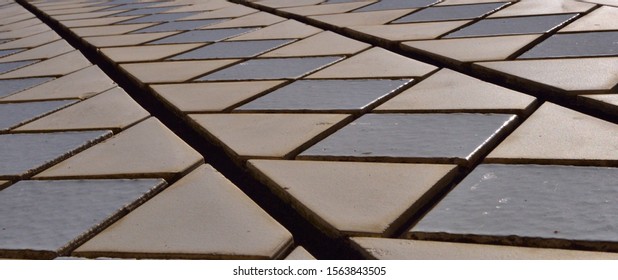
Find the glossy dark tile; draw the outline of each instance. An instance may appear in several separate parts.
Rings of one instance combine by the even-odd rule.
[[[196,12],[181,12],[179,13],[167,13],[155,14],[142,17],[121,22],[120,24],[129,24],[146,23],[167,22],[172,21],[186,17],[196,14]]]
[[[431,234],[444,233],[452,235],[469,235],[487,236],[493,239],[513,239],[513,237],[591,241],[618,242],[618,218],[618,168],[559,166],[486,164],[478,166],[410,231],[414,234]]]
[[[128,11],[116,14],[113,14],[113,16],[128,16],[143,15],[147,15],[160,13],[173,9],[178,8],[176,7],[159,7],[157,8],[145,8]]]
[[[24,61],[10,62],[0,63],[0,74],[1,74],[15,70],[34,63],[39,62],[36,60],[26,60],[28,61]]]
[[[158,44],[181,43],[190,43],[209,42],[213,42],[222,40],[255,30],[255,28],[234,28],[230,29],[221,29],[199,30],[195,30],[186,32],[168,37],[149,43],[150,44]]]
[[[550,37],[523,54],[518,58],[539,58],[562,57],[578,57],[601,56],[613,56],[618,55],[618,30],[611,32],[594,32],[563,34],[557,34]]]
[[[472,19],[488,14],[507,4],[508,3],[487,3],[483,4],[461,5],[431,7],[418,11],[399,19],[392,23],[412,23],[417,22],[438,21],[449,20]]]
[[[240,107],[236,110],[359,110],[387,95],[412,80],[405,80],[304,80],[298,81],[277,90]]]
[[[367,114],[356,120],[300,154],[299,158],[322,158],[326,157],[355,158],[406,159],[413,162],[452,163],[464,164],[477,158],[481,150],[489,148],[488,143],[495,139],[499,134],[505,133],[506,127],[514,122],[515,116],[504,114]]]
[[[233,58],[241,58],[252,57],[260,54],[293,41],[294,40],[260,40],[258,41],[245,41],[223,42],[219,42],[170,58],[172,60],[195,59]]]
[[[252,80],[273,79],[296,78],[300,77],[308,73],[333,63],[344,58],[337,56],[329,57],[288,58],[262,59],[255,59],[240,63],[200,78],[199,81],[230,80]]]
[[[145,33],[158,32],[181,31],[187,31],[199,28],[208,25],[224,21],[220,19],[212,19],[210,20],[206,20],[184,21],[178,21],[163,23],[155,26],[149,27],[132,32],[133,33]]]
[[[0,58],[3,57],[8,56],[22,51],[25,49],[10,49],[8,50],[0,50]]]
[[[14,79],[0,80],[0,98],[2,98],[21,91],[52,80],[54,79],[50,77],[51,78],[36,78]]]
[[[161,179],[148,179],[126,180],[118,179],[116,180],[73,180],[51,181],[20,181],[0,192],[0,224],[2,228],[0,242],[0,252],[12,251],[19,257],[21,251],[33,251],[41,257],[51,257],[90,231],[102,226],[106,221],[135,204],[154,190],[165,186],[165,181]]]
[[[0,131],[5,131],[11,128],[13,128],[37,117],[53,111],[75,102],[70,100],[61,100],[59,101],[29,102],[23,103],[14,103],[0,104]]]
[[[354,11],[355,12],[375,11],[386,10],[391,10],[411,8],[415,8],[426,7],[432,4],[439,2],[438,0],[383,0],[381,1]]]
[[[519,17],[497,18],[484,19],[462,29],[447,35],[445,38],[472,37],[481,36],[507,35],[543,33],[547,32],[576,16],[576,14],[562,14],[558,15],[551,15],[533,16]]]
[[[36,133],[4,134],[0,135],[0,177],[17,177],[27,175],[40,171],[40,169],[45,168],[54,163],[55,160],[91,143],[96,140],[111,134],[111,131],[84,131],[80,132]]]

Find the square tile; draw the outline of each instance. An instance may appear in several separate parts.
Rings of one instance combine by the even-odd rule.
[[[327,158],[401,161],[429,163],[455,163],[463,165],[468,165],[478,160],[480,155],[492,148],[499,137],[508,132],[515,121],[515,115],[499,114],[467,114],[455,113],[453,114],[367,114],[358,119],[301,153],[297,158],[306,159],[323,159]]]
[[[343,57],[335,56],[329,57],[288,58],[252,59],[210,74],[198,79],[198,81],[233,80],[258,80],[294,78],[298,78],[311,72],[340,60]]]
[[[304,38],[320,32],[323,30],[294,20],[288,20],[283,22],[277,23],[233,38],[228,40],[254,40],[277,39],[291,39]]]
[[[434,21],[453,20],[472,19],[480,17],[495,11],[508,3],[486,3],[485,4],[459,5],[430,7],[410,14],[394,21],[391,23],[406,23],[421,22]]]
[[[209,59],[226,58],[244,58],[253,57],[270,50],[292,42],[294,40],[259,40],[255,41],[246,41],[224,42],[219,42],[184,53],[170,58],[171,60]]]
[[[108,48],[99,49],[100,54],[106,57],[110,60],[116,63],[133,62],[137,62],[156,61],[195,49],[204,45],[202,44],[195,43],[193,44],[181,44],[159,45],[133,46]]]
[[[360,110],[392,93],[412,80],[300,80],[276,90],[268,94],[238,108],[235,110],[254,111],[343,111]]]
[[[0,132],[8,130],[26,122],[64,107],[74,102],[72,101],[65,100],[63,101],[31,102],[23,103],[8,103],[4,104],[0,103]]]
[[[325,31],[283,47],[276,49],[261,56],[264,57],[287,57],[310,56],[337,55],[354,54],[370,47],[371,45],[340,35],[330,31]]]
[[[209,42],[213,42],[222,40],[255,30],[256,29],[250,28],[231,28],[229,29],[198,30],[190,31],[168,37],[149,43],[152,44],[157,44],[180,43],[188,43]]]
[[[414,8],[427,7],[440,1],[438,0],[384,0],[357,10],[355,12],[373,11],[386,10],[394,10],[401,9]]]
[[[108,224],[124,211],[128,211],[133,208],[157,189],[161,188],[165,185],[165,181],[158,179],[143,179],[139,180],[97,180],[43,181],[21,181],[0,192],[0,223],[3,229],[0,241],[0,255],[22,258],[52,258],[69,250],[74,246]]]
[[[535,46],[517,58],[527,58],[578,57],[601,56],[618,56],[618,31],[612,32],[589,32],[579,33],[559,34],[553,35]]]
[[[121,64],[119,67],[143,83],[160,83],[183,82],[228,65],[238,61],[229,59],[227,60],[188,61],[177,61],[157,62],[143,63]]]
[[[50,77],[46,78],[34,78],[16,79],[0,80],[0,99],[38,85],[53,80],[53,78]]]
[[[267,184],[271,191],[289,203],[319,228],[324,228],[327,234],[334,236],[362,235],[377,236],[389,236],[395,231],[449,182],[456,173],[456,165],[446,165],[348,162],[281,160],[250,160],[248,164],[250,171]]]
[[[68,132],[37,134],[0,134],[0,177],[5,178],[14,178],[27,177],[47,167],[77,151],[91,145],[101,139],[110,135],[111,131],[89,131],[85,132]]]
[[[187,17],[196,14],[196,12],[186,12],[182,13],[166,13],[154,14],[138,18],[125,21],[120,24],[149,23],[153,23],[168,22],[173,21]]]
[[[616,195],[618,191],[615,178],[618,174],[618,169],[611,168],[563,166],[513,165],[490,165],[479,165],[416,225],[411,229],[410,234],[418,237],[441,236],[453,238],[463,235],[474,240],[481,238],[495,242],[538,244],[552,240],[554,246],[593,248],[595,243],[606,248],[606,244],[613,247],[618,238],[615,234],[618,227]]]
[[[575,17],[578,14],[563,14],[559,15],[552,15],[532,16],[520,17],[484,19],[457,31],[449,34],[444,38],[473,37],[484,36],[507,35],[526,34],[543,33],[548,32],[563,24],[567,21]]]
[[[292,235],[235,186],[213,168],[203,164],[198,168],[97,235],[75,250],[73,255],[92,257],[132,257],[155,258],[242,259],[270,259],[278,257],[293,244]]]
[[[135,31],[132,33],[145,33],[158,32],[181,31],[187,31],[197,29],[204,26],[224,21],[219,19],[213,19],[211,20],[206,20],[184,21],[178,21],[168,22]]]
[[[193,83],[173,84],[153,85],[152,88],[161,99],[175,108],[183,112],[199,112],[222,111],[234,105],[279,85],[285,81],[243,81],[245,82],[201,83]]]

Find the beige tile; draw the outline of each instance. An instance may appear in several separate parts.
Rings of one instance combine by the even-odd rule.
[[[618,30],[618,21],[614,19],[618,18],[618,7],[603,6],[595,10],[563,28],[559,30],[559,32],[582,31],[590,31],[613,30]]]
[[[287,8],[279,9],[282,11],[305,16],[317,15],[332,14],[336,14],[345,13],[368,5],[377,1],[360,1],[358,2],[341,3],[331,4],[326,4],[310,6],[296,7]]]
[[[345,119],[349,115],[321,114],[193,114],[188,116],[194,120],[202,131],[215,138],[225,148],[236,157],[241,159],[261,157],[266,158],[280,158],[288,156],[304,146],[309,141]]]
[[[358,26],[350,27],[350,29],[375,37],[393,41],[417,40],[424,39],[432,39],[436,38],[469,22],[470,21],[447,21],[443,22],[414,23],[406,24],[377,25],[363,26]]]
[[[88,43],[98,48],[108,47],[123,46],[129,46],[138,45],[155,40],[177,34],[180,32],[155,32],[153,33],[145,33],[129,34],[117,35],[103,36],[83,37],[82,39]]]
[[[601,58],[585,58],[563,59],[539,60],[524,60],[514,61],[477,63],[479,66],[497,71],[508,75],[543,84],[568,91],[594,91],[603,92],[608,91],[618,83],[618,57],[603,57]]]
[[[237,36],[227,41],[246,40],[278,39],[299,38],[304,38],[320,32],[322,30],[309,25],[304,24],[294,20],[288,20],[283,22],[279,23],[238,36]]]
[[[101,53],[108,58],[117,63],[130,62],[135,62],[156,61],[194,49],[206,45],[204,44],[172,44],[170,45],[159,45],[137,46],[122,47],[106,48],[100,49]]]
[[[618,2],[617,4],[615,0],[582,0],[582,1],[590,3],[594,3],[598,4],[609,5],[616,7],[618,7]]]
[[[40,62],[0,75],[0,79],[31,77],[44,76],[61,76],[82,69],[91,65],[91,63],[78,51],[73,51],[68,53]]]
[[[42,23],[42,21],[37,18],[33,18],[21,21],[20,21],[6,25],[1,25],[0,27],[0,31],[7,31],[16,30],[27,27]]]
[[[31,48],[35,47],[55,41],[59,40],[62,38],[53,31],[45,32],[27,37],[16,40],[11,41],[0,45],[0,50],[14,49],[23,48]]]
[[[492,60],[503,60],[541,36],[543,34],[535,34],[531,35],[497,36],[493,37],[465,38],[403,42],[402,47],[443,57],[461,62],[485,61]]]
[[[6,57],[0,58],[0,63],[18,61],[26,60],[45,59],[53,57],[75,50],[70,44],[63,40],[60,40],[44,45],[25,51],[14,54]]]
[[[182,82],[236,62],[238,60],[210,60],[206,61],[183,61],[163,62],[145,63],[123,64],[120,67],[131,75],[139,80],[143,83],[155,83],[178,82]]]
[[[154,5],[150,7],[156,7],[180,5],[185,5],[167,11],[164,13],[181,12],[203,11],[208,10],[215,10],[233,6],[237,4],[235,4],[224,0],[196,0],[192,1],[173,1],[165,3],[165,2]]]
[[[94,7],[80,7],[76,8],[60,9],[49,10],[45,12],[46,14],[51,16],[67,14],[75,14],[92,12],[103,9],[101,8],[103,7],[96,6]]]
[[[570,0],[535,1],[522,1],[515,3],[488,16],[489,18],[496,17],[505,17],[512,16],[531,15],[551,14],[568,13],[580,13],[588,11],[596,5],[587,3]]]
[[[80,13],[75,14],[59,15],[52,17],[56,20],[61,21],[68,20],[87,19],[98,18],[107,16],[123,12],[123,11],[118,10],[115,10],[111,11],[102,11],[98,12]]]
[[[280,225],[234,185],[209,165],[203,165],[115,223],[75,250],[73,255],[93,257],[101,256],[167,258],[246,259],[261,259],[276,258],[292,244],[292,235]]]
[[[248,7],[241,5],[235,5],[220,9],[208,11],[187,17],[186,17],[181,20],[191,20],[206,19],[229,18],[234,18],[239,17],[258,12],[258,10]]]
[[[324,0],[297,0],[293,1],[285,0],[262,0],[254,2],[257,4],[273,8],[284,8],[288,7],[305,6],[309,6],[318,4],[322,2],[324,2]]]
[[[207,26],[200,29],[209,29],[232,28],[245,27],[262,26],[266,26],[281,22],[286,20],[285,18],[274,15],[269,13],[263,12],[258,12],[260,13],[255,13],[216,24]]]
[[[142,24],[132,24],[114,25],[104,26],[84,27],[72,28],[71,31],[77,35],[81,37],[90,36],[94,36],[117,35],[122,34],[134,31],[155,25],[156,24],[150,23],[144,23]]]
[[[443,69],[416,85],[391,99],[374,110],[377,111],[388,111],[407,112],[411,111],[430,112],[485,112],[518,113],[527,109],[537,99],[531,96],[494,85],[448,69]]]
[[[113,137],[53,166],[35,176],[39,179],[94,178],[137,178],[143,177],[158,178],[164,178],[168,181],[183,174],[192,167],[204,162],[202,156],[194,150],[155,118],[150,118],[118,134]]]
[[[597,259],[618,259],[618,254],[599,252],[521,247],[458,243],[414,240],[375,238],[356,237],[351,239],[354,244],[368,257],[382,260],[547,260],[570,259],[588,260]]]
[[[610,165],[615,166],[618,162],[618,145],[614,144],[618,133],[618,125],[599,119],[550,103],[545,103],[495,149],[488,155],[485,161],[489,163],[539,163],[562,164],[592,163],[596,165]]]
[[[67,20],[59,22],[66,27],[71,28],[79,27],[100,26],[105,25],[105,26],[119,22],[136,18],[136,16],[120,16],[116,17],[107,17],[99,18],[89,19]]]
[[[365,77],[369,78],[388,77],[403,77],[422,76],[427,74],[432,71],[437,69],[437,67],[408,58],[386,50],[381,48],[373,48],[368,50],[340,62],[309,76],[309,78],[358,78]]]
[[[115,84],[105,73],[96,66],[91,66],[81,70],[32,88],[26,90],[16,94],[3,98],[2,101],[22,101],[45,100],[68,99],[78,98],[83,99],[112,88]]]
[[[435,5],[437,6],[454,5],[471,4],[486,3],[505,2],[509,2],[507,1],[487,0],[445,0],[437,4]]]
[[[2,17],[0,17],[0,25],[5,25],[17,22],[23,20],[35,18],[35,16],[27,11],[27,10],[23,9],[18,13],[5,8],[0,15],[2,15]]]
[[[289,57],[312,56],[339,55],[354,54],[370,47],[371,45],[339,35],[330,31],[325,31],[302,40],[277,49],[263,55],[261,57]]]
[[[436,194],[455,174],[456,166],[450,165],[350,162],[262,160],[249,160],[249,168],[277,194],[290,203],[314,223],[335,233],[333,234],[376,236],[390,235]]]
[[[161,98],[179,110],[185,112],[205,112],[220,111],[278,85],[285,81],[248,81],[246,82],[198,83],[170,84],[166,85],[153,85],[152,88]]]
[[[46,24],[41,23],[41,24],[34,25],[29,27],[19,29],[5,32],[0,32],[0,39],[15,39],[22,38],[52,30],[53,29],[49,28]]]
[[[396,10],[376,11],[366,12],[348,13],[328,15],[309,16],[309,18],[340,27],[344,27],[364,25],[381,25],[403,16],[415,10],[416,9],[403,9],[401,10]]]
[[[16,131],[52,131],[75,130],[110,129],[117,131],[121,130],[148,117],[149,113],[134,101],[125,91],[118,87],[112,89],[91,98],[27,124],[14,129]]]
[[[316,258],[312,255],[304,248],[302,246],[298,246],[284,259],[287,260],[316,260]]]

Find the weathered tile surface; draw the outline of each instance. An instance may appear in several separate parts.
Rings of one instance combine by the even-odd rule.
[[[230,182],[210,166],[203,165],[96,236],[77,249],[74,254],[80,256],[113,256],[175,258],[275,258],[292,243],[292,235],[261,209]]]
[[[572,242],[614,242],[618,239],[614,233],[618,227],[616,196],[616,177],[618,169],[611,168],[561,166],[512,165],[480,165],[469,175],[417,224],[411,230],[412,235],[438,235],[442,233],[453,236],[457,235],[484,236],[493,240],[499,240],[505,237],[529,239],[548,239],[557,240],[556,244],[566,245]]]
[[[0,131],[4,131],[17,126],[45,114],[50,113],[74,102],[75,101],[62,100],[64,101],[29,102],[27,103],[14,103],[0,104]]]
[[[143,83],[155,83],[178,82],[182,82],[233,63],[237,60],[227,60],[190,61],[153,62],[151,63],[145,63],[123,64],[120,67],[131,75],[139,80]]]
[[[612,32],[590,32],[580,33],[560,34],[554,35],[550,37],[523,54],[518,58],[530,58],[573,57],[604,56],[618,56],[618,31]]]
[[[368,159],[372,158],[401,161],[466,164],[477,159],[482,151],[489,149],[493,141],[501,134],[508,130],[508,126],[514,122],[515,116],[504,114],[371,114],[365,115],[301,153],[299,157],[304,158],[347,158]]]
[[[296,150],[310,140],[345,119],[348,115],[326,114],[194,114],[190,116],[202,129],[205,133],[213,136],[227,149],[235,155],[244,158],[266,157],[275,158],[285,157]]]
[[[354,54],[370,47],[370,45],[365,43],[342,36],[330,31],[325,31],[283,47],[276,49],[261,56],[264,57],[283,57],[306,56],[338,55],[349,54]]]
[[[0,224],[2,224],[2,237],[0,241],[0,254],[24,258],[41,257],[54,258],[58,252],[63,250],[77,240],[86,236],[88,232],[101,226],[153,190],[164,186],[165,182],[159,179],[142,179],[140,180],[102,180],[38,181],[21,181],[0,192]]]
[[[426,202],[445,183],[441,180],[454,174],[455,165],[431,165],[409,164],[302,161],[260,160],[250,160],[249,165],[252,170],[267,180],[274,191],[298,208],[311,220],[336,232],[335,234],[380,236],[390,234]]]
[[[457,31],[447,35],[446,38],[469,37],[483,36],[506,35],[545,33],[557,27],[572,18],[576,16],[576,14],[563,14],[561,15],[547,15],[520,17],[484,19]]]
[[[286,44],[292,42],[292,40],[257,40],[255,41],[219,42],[194,50],[169,58],[172,60],[199,59],[231,58],[237,58],[252,57],[268,51]]]
[[[262,80],[273,79],[298,78],[309,73],[342,59],[342,57],[336,56],[329,56],[327,57],[288,58],[273,58],[255,59],[243,62],[202,77],[197,81],[235,80]]]

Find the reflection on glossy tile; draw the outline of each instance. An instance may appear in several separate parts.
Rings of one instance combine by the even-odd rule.
[[[469,37],[482,36],[507,35],[523,34],[544,33],[555,28],[570,19],[576,16],[576,14],[563,14],[561,15],[529,16],[525,17],[499,18],[484,19],[462,29],[447,35],[445,38]]]
[[[44,83],[53,79],[54,78],[27,78],[25,79],[18,79],[0,80],[0,98],[19,92],[37,85]]]
[[[224,20],[218,19],[213,19],[211,20],[206,20],[184,21],[179,21],[169,22],[150,27],[138,30],[132,33],[144,33],[157,32],[180,31],[187,31],[192,30],[208,25],[223,21]]]
[[[481,165],[476,168],[410,231],[415,235],[429,235],[442,233],[452,236],[463,235],[486,236],[494,240],[500,240],[508,236],[508,238],[553,239],[586,242],[617,242],[618,238],[615,233],[618,228],[618,191],[616,184],[617,168],[559,166],[517,165]]]
[[[518,58],[537,58],[560,57],[576,57],[599,56],[613,56],[618,55],[618,32],[587,32],[583,33],[559,34],[551,36],[522,55]]]
[[[199,59],[230,58],[237,58],[252,57],[293,41],[291,40],[260,40],[256,41],[248,41],[226,42],[220,42],[213,44],[194,50],[170,58],[170,60]]]
[[[0,224],[2,224],[2,239],[0,239],[0,254],[29,258],[36,257],[51,258],[79,239],[85,237],[88,232],[102,226],[111,218],[133,206],[142,198],[152,191],[165,185],[164,181],[160,179],[142,179],[140,180],[115,180],[21,181],[0,192]]]
[[[292,244],[292,235],[260,208],[235,186],[210,166],[203,165],[109,227],[77,249],[74,254],[80,256],[117,256],[163,258],[173,258],[256,259],[276,258]]]
[[[305,215],[308,220],[320,227],[328,229],[332,235],[363,235],[382,236],[391,234],[441,188],[451,179],[456,168],[452,165],[344,162],[316,161],[250,160],[248,165],[250,170],[265,182],[271,190]]]
[[[61,108],[73,102],[64,100],[66,101],[29,102],[27,103],[14,103],[0,104],[0,132],[17,126],[23,123],[31,120],[37,117]]]
[[[301,80],[279,89],[238,108],[237,110],[337,110],[359,110],[387,95],[412,80]]]
[[[306,74],[342,59],[342,57],[336,56],[330,57],[289,58],[255,59],[240,63],[233,66],[198,79],[200,81],[231,80],[249,80],[272,79],[297,78]]]
[[[350,239],[356,244],[364,255],[371,259],[386,260],[553,260],[564,259],[587,260],[600,259],[598,260],[618,259],[618,254],[599,252],[537,248],[506,246],[485,245],[479,244],[442,242],[398,239],[355,237]]]
[[[211,42],[219,41],[228,38],[242,34],[256,29],[252,28],[232,28],[230,29],[224,29],[202,30],[195,30],[187,32],[161,39],[150,43],[151,44],[183,43]]]
[[[142,17],[122,22],[121,24],[147,23],[151,23],[166,22],[172,21],[186,17],[196,14],[195,12],[185,12],[183,13],[167,13],[155,14]]]
[[[438,163],[452,163],[467,164],[476,160],[483,151],[492,148],[493,142],[500,134],[504,134],[508,130],[508,126],[514,122],[515,116],[503,114],[458,114],[369,114],[361,117],[300,154],[299,158],[373,158]]]
[[[15,70],[20,68],[34,63],[38,61],[34,60],[31,60],[29,61],[24,61],[10,62],[0,63],[0,74],[1,74]]]
[[[56,133],[34,134],[6,134],[0,135],[0,176],[5,177],[10,176],[14,177],[19,176],[29,175],[51,164],[58,159],[64,156],[68,156],[72,152],[110,134],[110,131],[89,131],[87,132],[68,132]]]
[[[508,3],[485,3],[487,4],[464,5],[430,7],[401,18],[392,23],[405,23],[418,22],[435,21],[448,20],[471,19],[483,16],[507,4]]]
[[[390,10],[425,7],[435,3],[440,2],[437,0],[384,0],[379,2],[362,8],[355,11],[356,12],[367,11]]]

